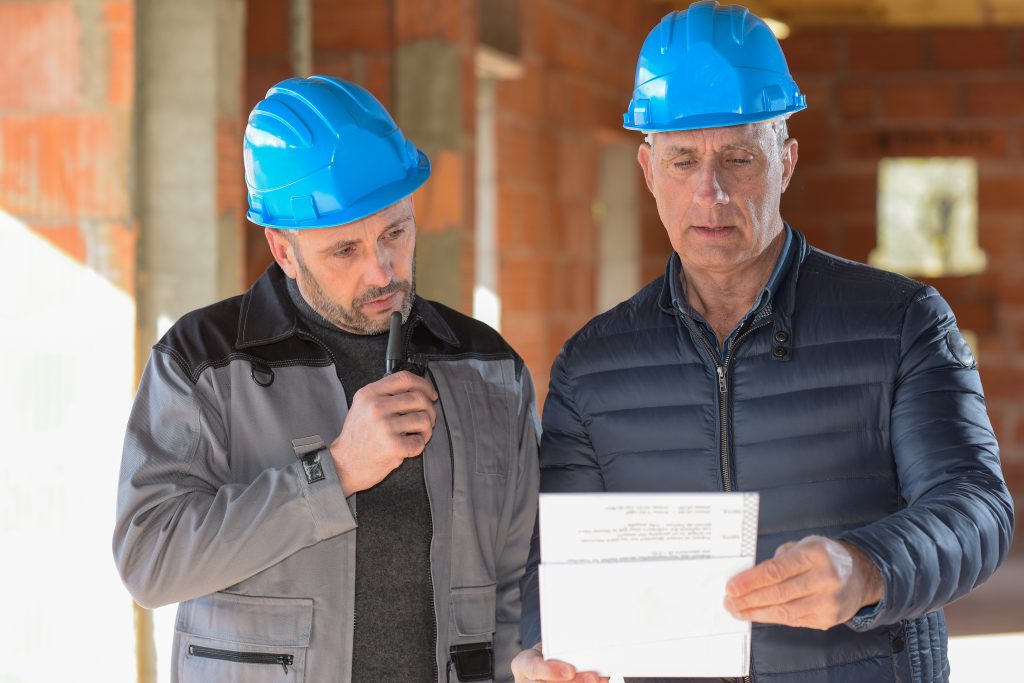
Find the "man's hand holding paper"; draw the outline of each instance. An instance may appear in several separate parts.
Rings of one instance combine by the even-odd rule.
[[[765,561],[733,578],[727,586],[726,608],[737,619],[824,630],[847,621],[863,607],[877,603],[883,598],[883,586],[878,569],[864,553],[853,545],[818,536],[809,536],[799,541],[783,544],[777,550],[773,559]]]

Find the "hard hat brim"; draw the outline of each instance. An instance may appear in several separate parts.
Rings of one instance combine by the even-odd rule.
[[[417,150],[418,164],[408,172],[404,178],[379,188],[364,196],[344,209],[320,215],[307,219],[287,219],[281,218],[268,220],[250,209],[246,217],[250,222],[263,227],[294,230],[329,228],[349,224],[372,215],[396,203],[409,196],[423,185],[430,176],[431,170],[429,159],[422,151]]]

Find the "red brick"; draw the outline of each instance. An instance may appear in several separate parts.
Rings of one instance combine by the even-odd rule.
[[[931,30],[931,43],[935,67],[942,69],[960,69],[965,70],[998,69],[1006,68],[1011,65],[1010,31],[1004,28],[991,27],[981,28],[940,28]]]
[[[497,183],[497,232],[498,248],[502,251],[512,248],[523,246],[523,202],[524,190],[513,187],[506,183]]]
[[[112,106],[126,106],[131,104],[134,92],[134,4],[123,0],[117,0],[105,3],[104,11],[109,33],[109,55],[110,63],[108,75],[108,84],[107,101]]]
[[[805,177],[807,191],[806,210],[812,213],[823,213],[864,212],[873,214],[875,212],[877,189],[877,176],[875,172],[853,171],[838,170],[818,173]]]
[[[1007,270],[989,268],[977,277],[989,290],[995,292],[1002,307],[1024,307],[1024,271],[1018,268]]]
[[[965,101],[966,111],[969,116],[990,117],[1004,117],[1019,118],[1024,110],[1024,78],[1014,78],[995,81],[977,81],[969,82],[966,87]]]
[[[289,52],[289,37],[290,15],[288,0],[247,0],[246,15],[246,50],[248,59],[277,56],[287,59]],[[314,7],[313,25],[320,20]]]
[[[998,366],[992,366],[983,362],[978,365],[986,396],[991,406],[993,399],[1006,399],[1019,400],[1021,396],[1021,389],[1024,385],[1024,369],[1010,365]]]
[[[980,214],[978,232],[979,245],[986,252],[988,267],[997,268],[1017,269],[1022,255],[1021,251],[1022,231],[1018,225],[1001,217],[988,214]]]
[[[373,0],[313,0],[313,46],[315,51],[367,51],[388,52],[394,48],[393,21],[390,3]]]
[[[939,128],[924,127],[904,128],[882,128],[860,129],[846,128],[839,132],[839,149],[842,157],[866,160],[894,156],[972,156],[982,158],[1001,158],[1008,155],[1010,148],[1009,136],[1005,129],[979,126],[971,127],[957,125]]]
[[[924,65],[924,34],[919,30],[911,29],[852,30],[848,36],[849,69],[856,72],[873,71],[887,72],[922,69]]]
[[[539,254],[526,256],[522,255],[502,255],[500,267],[500,292],[502,299],[502,310],[515,313],[550,310],[550,302],[553,296],[554,269],[550,258]]]
[[[471,13],[469,5],[462,0],[392,0],[394,11],[394,20],[395,40],[398,45],[420,40],[436,39],[454,43],[465,41],[469,44],[475,44],[476,28],[476,15]]]
[[[244,194],[240,191],[244,180],[244,171],[242,155],[242,141],[245,124],[244,120],[224,117],[218,121],[217,145],[218,145],[217,172],[218,181],[217,192],[218,201],[217,206],[218,215],[233,213],[240,216],[243,211]]]
[[[4,54],[0,66],[0,108],[49,108],[72,107],[81,104],[80,85],[82,76],[81,31],[73,4],[69,2],[21,3],[0,4],[0,45]]]
[[[894,119],[917,118],[953,118],[957,112],[959,88],[957,84],[949,82],[919,81],[921,80],[909,81],[887,81],[882,88],[883,111],[886,116]]]
[[[431,179],[414,194],[418,229],[424,232],[440,232],[463,226],[464,218],[463,209],[466,189],[465,184],[464,161],[460,154],[447,150],[433,155]]]
[[[864,221],[845,225],[839,229],[839,242],[841,246],[834,251],[839,256],[867,264],[871,251],[877,247],[877,227],[875,222],[868,222]],[[817,244],[820,247],[830,251],[830,247],[823,244]]]
[[[495,87],[495,98],[496,108],[499,113],[511,112],[528,121],[535,122],[541,113],[544,75],[538,65],[527,62],[524,66],[524,72],[521,78],[498,81]]]
[[[872,81],[850,81],[842,83],[837,86],[835,103],[841,116],[848,119],[863,119],[872,118],[878,110],[880,98]]]
[[[106,114],[82,114],[78,115],[41,115],[30,117],[7,117],[0,120],[0,205],[12,213],[29,218],[48,218],[125,215],[128,209],[125,169],[127,150],[127,122]]]
[[[943,293],[956,317],[960,327],[970,330],[978,334],[993,332],[996,328],[995,320],[996,310],[996,302],[991,298],[979,295],[971,296],[956,296],[946,288]]]
[[[825,163],[829,157],[829,149],[833,137],[830,133],[826,111],[822,110],[815,111],[809,109],[791,118],[788,127],[790,136],[798,140],[798,168]]]
[[[1024,170],[1013,173],[995,175],[982,170],[978,183],[978,193],[979,213],[986,214],[992,212],[1024,212]]]
[[[807,73],[837,72],[840,67],[840,47],[843,35],[838,31],[829,29],[797,29],[792,32],[791,36],[782,43],[783,50],[792,73],[799,85],[801,75]]]
[[[554,57],[557,52],[560,37],[558,16],[554,4],[547,2],[531,2],[520,5],[522,14],[521,25],[522,32],[521,43],[524,58],[535,56],[541,57],[546,61]]]

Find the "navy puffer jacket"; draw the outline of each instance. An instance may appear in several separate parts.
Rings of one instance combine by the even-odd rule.
[[[770,307],[739,335],[724,366],[699,326],[673,300],[667,278],[679,278],[679,260],[673,255],[665,275],[613,309],[595,318],[566,343],[552,369],[541,448],[542,492],[623,491],[759,491],[761,498],[757,561],[770,558],[780,544],[814,534],[847,540],[862,549],[880,567],[886,591],[881,605],[827,631],[754,624],[750,679],[763,683],[939,682],[949,679],[943,607],[985,581],[1003,560],[1012,537],[1013,513],[975,364],[946,302],[932,287],[813,249],[794,231],[794,259]],[[523,645],[541,641],[536,573],[537,538],[523,584]]]

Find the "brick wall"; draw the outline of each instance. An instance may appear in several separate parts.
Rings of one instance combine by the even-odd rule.
[[[521,79],[501,82],[497,90],[497,144],[498,154],[500,281],[503,333],[524,357],[535,379],[541,402],[546,394],[550,366],[564,341],[596,313],[596,295],[598,227],[592,209],[598,198],[598,173],[602,145],[609,141],[640,141],[639,137],[622,131],[621,121],[632,90],[636,56],[643,39],[663,13],[654,3],[535,0],[520,4],[520,43],[524,74]],[[646,188],[642,189],[644,273],[645,282],[660,273],[669,248]],[[642,175],[637,167],[635,181],[642,184]]]
[[[74,259],[93,268],[127,292],[134,292],[134,256],[135,230],[130,207],[128,173],[130,162],[131,105],[133,90],[133,3],[129,0],[80,0],[45,2],[0,2],[0,42],[4,53],[0,65],[0,210],[14,217]]]
[[[962,327],[978,334],[979,365],[991,415],[1002,450],[1004,468],[1017,494],[1024,493],[1024,124],[1024,34],[1020,28],[918,30],[800,30],[782,44],[797,81],[809,96],[809,109],[791,119],[791,133],[800,140],[800,159],[793,184],[783,199],[783,215],[821,248],[864,262],[876,242],[876,189],[878,160],[887,156],[973,156],[979,163],[979,240],[988,257],[988,268],[980,275],[930,280],[952,305]]]

